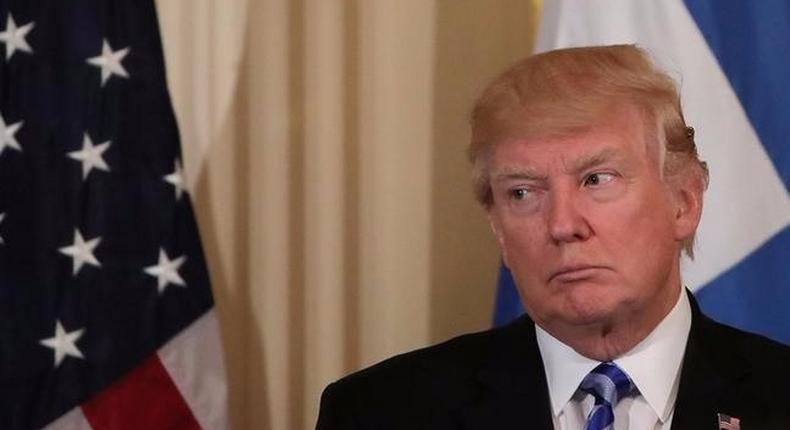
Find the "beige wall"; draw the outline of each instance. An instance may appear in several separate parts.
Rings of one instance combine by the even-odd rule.
[[[159,0],[158,5],[166,53],[170,86],[181,129],[187,173],[209,262],[223,331],[229,375],[231,420],[233,429],[312,429],[322,387],[350,371],[400,351],[426,345],[466,331],[484,329],[489,325],[498,255],[481,210],[473,203],[464,151],[468,135],[466,116],[475,93],[499,70],[531,49],[536,17],[535,2],[522,0],[279,0]]]

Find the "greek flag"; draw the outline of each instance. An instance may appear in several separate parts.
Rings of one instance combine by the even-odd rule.
[[[695,260],[683,262],[683,282],[694,292],[707,314],[720,321],[790,344],[790,210],[790,54],[790,3],[783,0],[742,1],[738,0],[671,0],[659,1],[603,0],[545,2],[536,51],[573,46],[635,43],[649,51],[663,69],[669,72],[680,84],[684,114],[688,124],[694,127],[702,158],[708,162],[711,170],[711,183],[706,195]],[[494,322],[501,325],[522,312],[509,273],[503,268],[500,277]]]

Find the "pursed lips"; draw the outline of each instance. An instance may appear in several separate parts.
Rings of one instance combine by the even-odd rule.
[[[586,279],[595,275],[597,271],[611,269],[608,267],[599,265],[583,264],[574,264],[561,267],[550,275],[549,281],[570,282],[582,280]]]

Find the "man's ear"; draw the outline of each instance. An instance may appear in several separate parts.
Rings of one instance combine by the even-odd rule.
[[[496,238],[500,251],[503,263],[508,267],[509,267],[504,239],[501,226],[497,217],[492,208],[487,208],[487,216],[489,223],[490,227]]]
[[[674,213],[675,235],[677,240],[683,240],[690,237],[695,233],[700,222],[703,204],[704,181],[692,172],[686,172],[679,175],[674,182],[673,187]]]

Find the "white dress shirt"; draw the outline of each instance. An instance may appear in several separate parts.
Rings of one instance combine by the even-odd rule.
[[[685,289],[681,288],[680,296],[673,308],[648,336],[631,350],[614,361],[633,381],[640,393],[621,400],[614,409],[614,430],[666,430],[670,429],[678,387],[680,370],[691,323],[691,309]],[[555,430],[582,430],[589,412],[595,403],[593,396],[577,389],[585,376],[600,363],[583,356],[536,325],[537,342],[545,367],[552,409]]]

